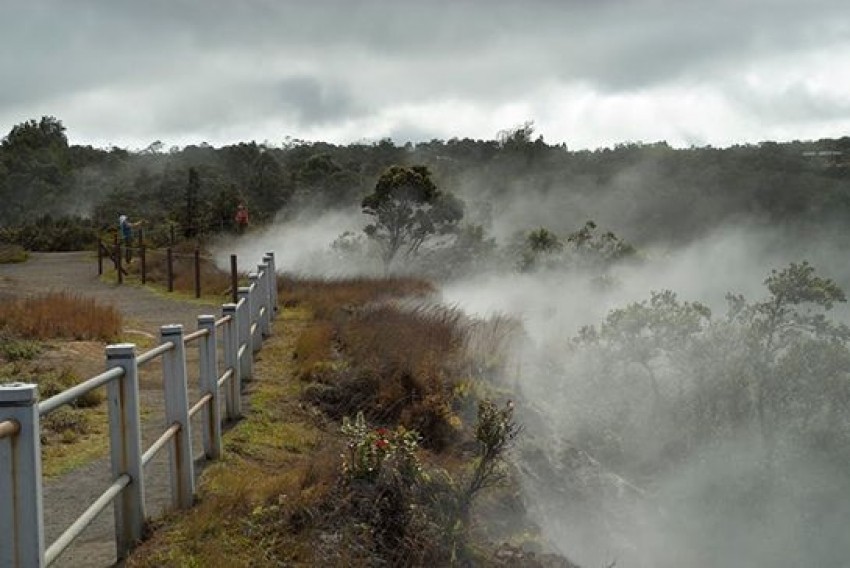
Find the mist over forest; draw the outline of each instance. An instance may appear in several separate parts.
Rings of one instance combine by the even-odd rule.
[[[152,232],[172,225],[185,236],[201,239],[225,261],[230,252],[254,259],[274,249],[280,271],[301,275],[332,277],[405,273],[439,281],[441,302],[461,308],[484,332],[501,334],[505,346],[480,373],[515,396],[524,434],[514,458],[526,506],[550,546],[583,566],[654,567],[693,566],[845,566],[850,555],[850,331],[845,292],[850,289],[850,138],[674,149],[663,142],[629,143],[591,151],[547,144],[529,123],[500,132],[491,140],[454,139],[399,145],[390,140],[343,145],[288,139],[279,144],[246,143],[216,148],[205,144],[169,149],[156,142],[142,150],[69,146],[61,120],[46,117],[14,126],[0,146],[0,238],[36,250],[73,248],[89,235],[115,229],[119,213],[146,219]],[[411,207],[408,240],[394,244],[382,214],[398,201]],[[252,213],[251,231],[236,237],[232,213],[241,201]]]

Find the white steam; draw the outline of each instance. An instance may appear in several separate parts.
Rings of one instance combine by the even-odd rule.
[[[570,340],[582,326],[599,324],[610,310],[647,299],[652,290],[673,290],[682,301],[698,301],[711,307],[714,319],[724,316],[727,293],[740,293],[754,301],[768,295],[763,283],[770,271],[807,258],[822,276],[832,278],[845,290],[850,290],[850,266],[843,262],[841,239],[825,233],[805,239],[791,238],[779,230],[738,226],[720,228],[709,236],[684,247],[648,250],[642,262],[612,268],[604,285],[587,274],[569,271],[483,273],[443,285],[443,300],[481,318],[503,313],[521,320],[527,341],[518,343],[520,352],[504,357],[520,363],[511,365],[509,383],[526,399],[526,431],[518,458],[528,509],[549,544],[586,568],[615,564],[618,568],[846,566],[850,555],[850,496],[850,474],[822,453],[789,454],[779,475],[764,475],[756,433],[731,427],[711,444],[682,460],[669,459],[659,441],[676,423],[653,414],[648,397],[637,388],[609,392],[586,380],[594,375],[584,362],[568,356]],[[346,230],[360,235],[365,221],[360,213],[307,214],[219,245],[222,266],[231,252],[252,259],[274,250],[280,272],[331,277],[381,274],[380,266],[359,256],[340,255],[330,245]],[[639,432],[623,432],[624,453],[637,463],[669,460],[670,465],[642,478],[622,474],[580,447],[580,436],[600,422],[615,423],[619,412],[624,423],[653,424]],[[661,387],[674,393],[676,376],[661,376]],[[847,307],[837,306],[831,317],[846,321]]]
[[[259,230],[251,231],[235,239],[229,238],[213,245],[212,249],[221,268],[229,267],[229,254],[236,254],[239,259],[251,259],[262,258],[263,254],[271,251],[275,253],[275,260],[278,272],[294,273],[303,276],[341,277],[378,274],[378,268],[375,262],[360,257],[335,253],[330,245],[346,231],[361,235],[364,224],[363,215],[358,212],[328,211],[320,213],[305,211],[292,220],[280,221]],[[239,266],[240,271],[254,268]]]

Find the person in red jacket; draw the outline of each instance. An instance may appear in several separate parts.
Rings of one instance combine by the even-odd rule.
[[[239,234],[243,234],[248,225],[249,221],[249,215],[247,209],[243,203],[239,203],[236,212],[234,220],[235,220],[237,231]]]

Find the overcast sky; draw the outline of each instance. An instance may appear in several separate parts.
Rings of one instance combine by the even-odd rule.
[[[288,137],[344,143],[390,137],[398,143],[451,137],[496,138],[498,131],[531,120],[544,140],[577,149],[609,146],[619,142],[665,140],[676,146],[726,145],[765,140],[812,139],[850,135],[850,2],[846,0],[424,0],[420,1],[290,0],[0,0],[0,135],[24,120],[50,114],[64,121],[71,143],[142,148],[159,139],[167,146],[206,143],[217,145],[254,140],[278,145]]]

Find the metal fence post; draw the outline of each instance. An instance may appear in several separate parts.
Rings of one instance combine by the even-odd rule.
[[[17,432],[12,434],[13,439],[0,439],[0,466],[4,471],[0,471],[0,566],[18,568],[45,567],[45,551],[43,511],[41,451],[37,384],[12,383],[0,386],[0,423],[9,421],[17,425]]]
[[[218,366],[217,361],[215,315],[199,315],[198,320],[198,328],[207,330],[208,334],[201,339],[199,350],[200,350],[200,393],[202,397],[209,394],[213,397],[202,410],[204,428],[203,433],[203,439],[205,455],[209,459],[216,459],[220,457],[222,446],[221,438],[220,401],[218,383]]]
[[[132,480],[116,499],[113,507],[115,520],[117,553],[119,559],[125,558],[138,541],[142,539],[146,516],[144,475],[142,457],[139,390],[138,385],[138,369],[134,344],[118,344],[106,346],[107,368],[122,367],[125,373],[118,379],[110,382],[107,387],[110,434],[111,461],[113,480],[126,472]]]
[[[170,447],[170,459],[172,494],[172,502],[175,508],[189,508],[194,502],[194,467],[191,444],[191,426],[188,412],[189,408],[185,351],[182,324],[161,326],[161,344],[172,343],[174,348],[164,354],[162,363],[167,426],[179,423],[180,429]]]
[[[238,334],[238,350],[244,345],[244,350],[239,362],[241,371],[241,376],[243,381],[251,380],[253,376],[253,340],[250,330],[253,318],[253,312],[250,287],[239,287],[238,292],[239,299]]]
[[[224,352],[224,363],[225,367],[232,370],[232,375],[226,391],[226,415],[228,420],[237,420],[241,415],[241,371],[238,359],[238,352],[239,344],[238,339],[239,317],[236,303],[229,303],[222,306],[222,315],[231,317],[230,321],[223,326],[223,336],[222,341]]]

